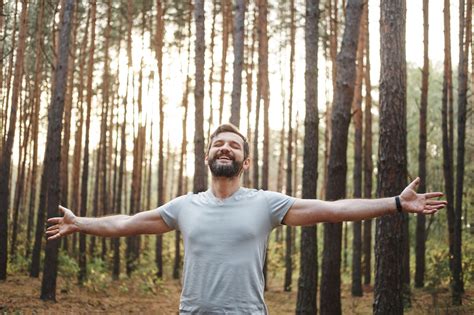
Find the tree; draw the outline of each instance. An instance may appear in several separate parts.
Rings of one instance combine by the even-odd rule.
[[[429,58],[428,54],[429,40],[428,32],[429,28],[429,11],[428,0],[423,0],[423,42],[424,52],[422,76],[421,99],[420,105],[419,132],[419,141],[418,174],[420,178],[420,183],[419,192],[426,192],[426,160],[427,138],[427,129],[426,125],[427,119],[428,92],[429,64]],[[415,287],[424,287],[425,261],[425,255],[426,247],[425,240],[426,220],[425,215],[421,214],[417,214],[416,239],[416,250]]]
[[[378,161],[378,178],[377,197],[383,197],[397,195],[405,187],[407,171],[406,118],[406,71],[405,48],[405,18],[406,6],[404,0],[390,1],[381,1],[381,17],[380,24],[381,38],[380,117],[380,131]],[[403,237],[402,232],[403,218],[401,213],[380,217],[377,221],[375,244],[375,270],[376,268],[373,314],[403,314],[402,287],[402,271]]]
[[[347,2],[347,11],[346,22],[341,49],[337,57],[336,72],[336,90],[334,97],[332,115],[332,126],[338,126],[331,129],[331,136],[330,153],[327,174],[326,200],[335,200],[344,198],[346,194],[346,181],[347,163],[346,158],[350,112],[354,90],[356,72],[355,63],[363,1],[356,0]],[[320,304],[321,314],[341,314],[340,287],[341,245],[341,223],[324,223],[324,244],[323,253]]]
[[[229,42],[229,35],[231,31],[232,20],[231,16],[232,16],[231,0],[221,2],[222,20],[222,44],[221,65],[220,84],[219,107],[219,124],[221,124],[223,115],[224,107],[225,84],[225,80],[227,65],[227,57]]]
[[[194,185],[193,192],[197,193],[205,190],[207,186],[207,170],[204,161],[205,152],[204,145],[203,116],[204,81],[205,44],[204,1],[202,0],[197,0],[194,7],[195,23],[196,29],[195,52],[195,86],[194,90],[195,106],[195,130],[196,130],[194,138],[195,164]]]
[[[240,114],[242,79],[244,45],[245,9],[245,0],[235,0],[236,13],[234,16],[233,39],[234,52],[233,87],[232,94],[231,113],[230,122],[238,127],[240,124]]]
[[[42,180],[42,185],[47,185],[47,201],[42,205],[46,206],[48,218],[53,217],[58,215],[58,208],[60,200],[60,180],[59,176],[60,166],[61,144],[62,121],[64,106],[64,102],[68,72],[69,45],[69,41],[71,30],[71,23],[74,7],[74,0],[68,0],[64,2],[64,7],[59,40],[59,46],[57,62],[55,69],[55,79],[51,103],[48,113],[48,127],[46,147]],[[45,248],[45,258],[40,298],[43,300],[55,300],[56,296],[56,282],[58,262],[58,252],[59,240],[48,241]]]
[[[458,76],[458,131],[456,182],[456,189],[454,215],[453,256],[453,305],[462,305],[462,295],[464,291],[462,260],[462,209],[463,191],[464,169],[465,141],[467,109],[467,82],[469,51],[469,39],[472,35],[472,31],[467,28],[466,18],[472,19],[472,1],[468,2],[468,10],[465,17],[465,1],[461,0],[459,3],[459,50]],[[472,24],[468,21],[470,26],[472,29]],[[466,38],[463,37],[466,33]]]
[[[10,195],[10,173],[13,144],[15,136],[17,112],[22,78],[23,74],[24,56],[26,41],[28,15],[27,0],[22,0],[22,9],[20,17],[20,26],[17,50],[16,55],[13,83],[13,89],[9,125],[5,143],[2,147],[2,153],[0,159],[0,246],[0,280],[5,280],[7,276],[8,244],[8,214]]]
[[[352,105],[354,124],[354,159],[353,182],[353,187],[354,189],[353,198],[362,198],[362,143],[363,133],[362,122],[363,118],[362,109],[362,81],[364,73],[363,72],[363,59],[365,44],[365,18],[362,18],[360,25],[359,39],[357,51],[357,59],[356,78]],[[352,265],[352,286],[351,290],[352,296],[363,296],[362,287],[361,262],[362,243],[361,228],[361,221],[353,222],[353,239],[352,246],[353,250]],[[365,17],[365,10],[367,10],[367,3],[365,3],[363,11],[363,17]]]
[[[306,63],[305,76],[305,101],[306,105],[305,118],[305,128],[303,162],[302,191],[302,198],[315,198],[317,192],[319,135],[318,130],[319,121],[318,114],[317,98],[318,92],[317,85],[318,69],[317,65],[318,59],[318,32],[319,10],[319,0],[306,0],[306,7],[305,38]],[[298,290],[296,310],[297,314],[317,314],[317,303],[316,299],[318,280],[317,274],[318,272],[316,226],[311,227],[302,227],[301,234],[301,243],[300,274],[298,282]]]
[[[365,52],[365,70],[364,81],[365,87],[364,130],[364,198],[372,198],[372,180],[373,172],[372,149],[372,118],[371,109],[372,105],[370,71],[370,45],[368,11],[368,7],[366,4],[364,13],[365,27],[364,31],[366,34],[365,39],[366,43]],[[370,219],[364,221],[363,235],[363,257],[364,279],[364,284],[370,284],[371,280],[371,262],[372,240],[372,220]]]
[[[287,149],[286,194],[291,196],[293,193],[293,179],[292,181],[293,172],[296,172],[296,169],[293,170],[292,162],[296,157],[293,156],[293,129],[292,125],[293,99],[294,67],[295,45],[295,5],[294,0],[290,0],[290,70],[290,90],[288,114],[288,138]],[[292,226],[286,226],[286,244],[285,267],[285,274],[284,291],[291,291],[293,269],[292,260],[292,249],[293,245],[292,238]]]

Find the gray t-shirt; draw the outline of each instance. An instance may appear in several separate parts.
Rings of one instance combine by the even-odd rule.
[[[264,300],[264,282],[263,269],[268,237],[272,229],[280,225],[285,215],[294,202],[294,198],[279,193],[253,189],[242,188],[224,200],[217,199],[210,190],[197,194],[190,194],[179,197],[158,208],[159,213],[169,227],[180,230],[183,236],[185,250],[183,287],[180,306],[180,314],[266,314],[267,310]]]

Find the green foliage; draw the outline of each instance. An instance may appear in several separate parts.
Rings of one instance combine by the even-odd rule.
[[[77,261],[73,258],[63,251],[62,250],[58,256],[58,272],[60,276],[71,278],[75,277],[79,271],[79,267]]]
[[[84,284],[85,287],[95,292],[102,292],[106,290],[110,286],[111,282],[111,277],[105,262],[99,258],[93,258],[87,265],[87,270],[88,278]]]
[[[427,263],[426,283],[426,287],[431,290],[437,290],[441,287],[445,287],[449,286],[450,279],[449,260],[449,255],[447,247],[442,247],[438,248],[435,248],[427,253],[426,261]]]

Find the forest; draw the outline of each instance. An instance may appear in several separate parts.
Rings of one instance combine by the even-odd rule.
[[[279,226],[270,234],[264,267],[266,303],[270,314],[474,314],[474,131],[473,123],[474,60],[471,0],[303,0],[195,0],[6,0],[0,0],[0,313],[80,313],[84,312],[169,314],[178,312],[184,256],[183,237],[178,229],[165,234],[106,238],[77,233],[57,240],[46,241],[47,218],[60,216],[59,204],[82,216],[133,215],[143,210],[154,209],[181,195],[206,191],[211,180],[205,160],[210,136],[218,125],[229,122],[237,126],[250,142],[251,168],[242,175],[243,187],[274,191],[305,199],[378,198],[396,196],[415,178],[420,177],[418,192],[442,191],[448,206],[434,215],[398,213],[358,222],[326,223],[302,227]]]

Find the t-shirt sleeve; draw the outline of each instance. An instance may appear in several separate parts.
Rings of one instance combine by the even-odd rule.
[[[179,214],[182,207],[185,199],[188,195],[184,195],[174,199],[163,205],[157,208],[160,215],[167,225],[171,228],[179,230]]]
[[[272,227],[274,228],[282,224],[283,219],[288,211],[294,203],[296,199],[292,197],[276,192],[268,191],[264,191],[264,195],[267,200],[269,207],[270,214]]]

